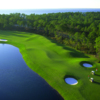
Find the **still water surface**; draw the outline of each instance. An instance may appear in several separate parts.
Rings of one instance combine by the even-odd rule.
[[[29,68],[26,64],[22,57],[21,53],[20,53],[18,48],[8,44],[0,44],[0,100],[63,100],[63,98],[52,88],[47,84],[47,82],[36,73]]]

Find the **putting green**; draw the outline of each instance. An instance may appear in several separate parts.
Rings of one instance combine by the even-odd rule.
[[[47,81],[52,87],[58,91],[65,100],[98,100],[98,98],[100,98],[99,92],[98,92],[100,89],[100,76],[99,78],[100,72],[100,65],[99,63],[95,63],[97,59],[88,55],[82,53],[71,48],[67,46],[61,45],[47,38],[36,34],[23,32],[13,31],[4,31],[0,30],[0,38],[3,39],[3,38],[8,40],[6,43],[13,45],[19,48],[20,51],[26,63],[31,69],[37,73]],[[70,85],[66,84],[64,78],[66,76],[74,76],[74,78],[78,80],[78,84],[76,85]],[[98,83],[91,83],[88,78],[88,75],[90,75],[91,69],[95,70],[97,67],[98,69],[98,70],[95,74],[99,75],[97,76],[95,75],[93,76],[94,80]],[[81,63],[79,63],[83,61],[91,62],[93,65],[94,66],[90,69],[91,68],[86,68],[82,67]],[[0,42],[3,43],[5,42]]]

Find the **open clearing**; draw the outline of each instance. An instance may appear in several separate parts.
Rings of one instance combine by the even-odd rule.
[[[26,63],[31,69],[37,73],[46,80],[49,84],[51,86],[59,92],[62,97],[66,100],[99,100],[100,96],[99,92],[97,91],[100,91],[100,65],[99,63],[95,63],[96,60],[97,59],[92,57],[75,50],[69,47],[62,45],[59,44],[54,41],[47,38],[43,36],[32,33],[25,32],[11,31],[6,31],[0,30],[0,39],[4,39],[8,40],[6,43],[13,45],[16,47],[18,47]],[[63,79],[67,76],[71,76],[74,77],[78,80],[78,84],[76,85],[72,85],[66,84],[65,80]],[[81,67],[83,66],[79,63],[83,61],[85,61],[93,63],[93,67],[89,68]],[[95,83],[91,83],[88,78],[88,74],[89,75],[94,78]],[[92,75],[90,72],[92,71],[90,70],[96,70],[97,67],[98,68],[98,72],[97,70],[96,75]],[[0,42],[0,43],[4,43],[5,42]]]

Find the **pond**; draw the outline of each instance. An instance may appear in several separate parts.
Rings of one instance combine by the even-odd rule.
[[[21,53],[20,53],[18,48],[8,44],[0,44],[0,100],[64,100],[58,93],[58,92],[51,87],[45,80],[32,70],[28,67],[22,57]]]

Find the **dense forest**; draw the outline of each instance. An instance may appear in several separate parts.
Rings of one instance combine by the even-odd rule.
[[[14,13],[8,14],[10,15],[4,14],[0,15],[0,29],[5,30],[14,30],[30,32],[37,33],[43,35],[44,35],[51,38],[51,39],[55,39],[56,41],[65,45],[67,45],[73,48],[81,51],[85,53],[95,55],[98,59],[98,63],[100,60],[100,12],[88,12],[84,13],[78,12],[72,13],[74,12],[67,12],[65,13],[51,13],[39,15],[32,14],[28,15],[18,13]]]

